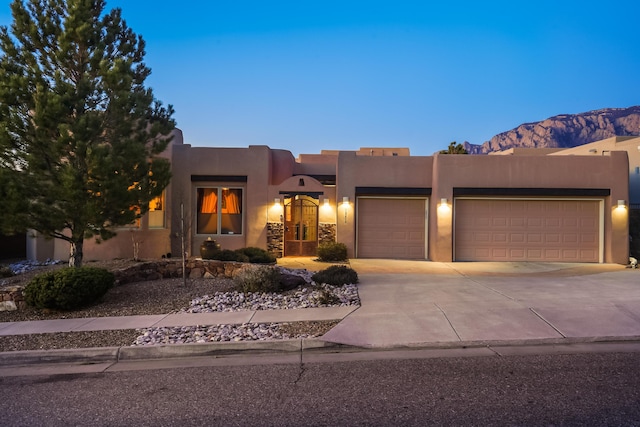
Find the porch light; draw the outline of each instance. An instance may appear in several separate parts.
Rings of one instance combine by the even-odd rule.
[[[626,201],[621,199],[617,201],[617,208],[625,208],[626,206]]]
[[[448,204],[448,202],[447,198],[441,198],[441,200],[440,205],[445,206],[449,205]]]
[[[344,196],[343,199],[343,204],[349,204],[349,198],[348,196]]]
[[[275,198],[274,201],[274,206],[280,206],[280,198]]]
[[[329,207],[330,203],[329,204],[329,199],[325,197],[323,203],[325,207]]]

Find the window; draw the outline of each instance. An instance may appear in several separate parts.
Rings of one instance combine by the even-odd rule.
[[[163,192],[160,196],[156,197],[150,201],[149,206],[149,211],[148,215],[149,221],[149,228],[165,228],[165,196]]]
[[[197,234],[242,234],[242,189],[236,188],[230,188],[212,187],[210,188],[197,188]]]

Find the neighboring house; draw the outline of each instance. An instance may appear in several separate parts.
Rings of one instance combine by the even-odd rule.
[[[629,159],[629,202],[632,207],[640,208],[640,137],[633,137],[628,136],[624,137],[614,137],[599,141],[559,151],[551,155],[576,155],[605,156],[614,151],[626,151]]]
[[[610,152],[603,156],[546,156],[537,155],[491,156],[452,155],[411,156],[407,148],[363,148],[358,151],[324,151],[319,154],[301,154],[297,160],[288,151],[259,146],[244,148],[220,148],[194,147],[182,143],[181,137],[175,140],[168,153],[172,161],[173,180],[155,209],[141,220],[139,226],[123,229],[117,237],[98,245],[91,241],[85,242],[85,259],[131,258],[137,242],[139,258],[157,258],[168,254],[180,256],[183,224],[188,256],[198,256],[202,241],[212,237],[227,249],[255,246],[267,249],[278,256],[315,256],[318,244],[337,240],[347,246],[350,257],[411,259],[441,261],[543,261],[628,263],[628,202],[629,196],[628,157],[626,152]],[[69,249],[63,242],[51,243],[36,238],[30,256],[66,258]]]

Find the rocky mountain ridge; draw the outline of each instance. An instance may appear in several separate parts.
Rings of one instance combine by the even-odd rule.
[[[485,143],[478,145],[465,142],[464,146],[469,154],[485,154],[517,147],[528,148],[568,148],[616,136],[640,136],[640,105],[626,108],[607,108],[576,114],[565,114],[557,115],[541,121],[523,124],[511,130],[498,134]]]

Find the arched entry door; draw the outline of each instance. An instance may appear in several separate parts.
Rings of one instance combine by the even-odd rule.
[[[317,200],[311,197],[303,195],[295,195],[297,196],[285,199],[284,209],[285,231],[284,242],[285,256],[315,256],[317,252],[318,238],[318,204]]]

